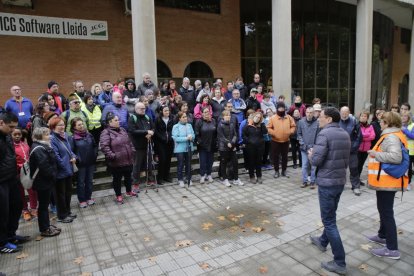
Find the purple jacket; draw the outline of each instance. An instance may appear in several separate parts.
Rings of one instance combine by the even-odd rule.
[[[109,167],[121,167],[130,166],[134,164],[134,159],[135,149],[125,129],[121,128],[114,128],[108,127],[102,131],[100,138],[100,144],[101,150],[104,154]]]

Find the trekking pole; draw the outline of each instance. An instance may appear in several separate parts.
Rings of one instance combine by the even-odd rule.
[[[146,159],[147,157],[146,164],[146,188],[145,193],[149,192],[148,191],[149,181],[149,163],[150,159],[149,161],[150,147],[150,141],[151,140],[147,139],[147,154]]]
[[[191,171],[191,160],[192,156],[191,145],[191,140],[188,140],[188,145],[186,146],[188,146],[187,150],[188,156],[188,170],[187,181],[188,187],[190,187]]]
[[[149,143],[150,147],[151,167],[151,173],[154,178],[154,188],[157,193],[158,191],[158,186],[157,177],[155,171],[154,151],[154,146],[151,138]]]

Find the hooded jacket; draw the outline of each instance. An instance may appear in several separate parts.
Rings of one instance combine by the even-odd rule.
[[[17,174],[17,170],[16,157],[12,140],[10,135],[6,135],[0,131],[0,186],[7,183],[12,181],[10,180],[16,179]]]
[[[216,119],[216,122],[220,116],[223,110],[224,110],[227,103],[227,99],[226,101],[222,96],[220,99],[216,99],[214,96],[211,101],[212,110],[213,114],[212,117]]]
[[[31,175],[32,177],[37,168],[39,171],[36,177],[33,182],[33,189],[38,191],[41,190],[47,190],[51,189],[55,186],[55,182],[57,177],[58,169],[58,165],[55,153],[52,147],[43,142],[34,141],[31,148],[32,153],[30,156],[29,162]],[[40,147],[35,150],[33,151],[36,147]]]
[[[100,144],[101,150],[104,154],[108,165],[111,168],[123,167],[132,166],[134,163],[134,159],[135,149],[125,129],[121,128],[116,128],[108,127],[102,131],[100,138]]]
[[[137,99],[144,94],[142,94],[136,89],[136,85],[134,81],[135,80],[130,79],[125,82],[125,84],[126,90],[124,90],[123,95],[124,100],[126,104],[127,108],[130,113],[134,112],[135,103],[139,100]],[[128,84],[129,84],[132,83],[134,88],[132,89],[134,90],[128,90]],[[129,98],[125,101],[125,97]]]
[[[195,133],[197,145],[198,149],[210,152],[214,151],[216,144],[217,131],[216,127],[216,123],[213,117],[210,121],[207,121],[203,119],[197,120],[195,126]]]
[[[222,119],[218,125],[217,131],[218,149],[220,151],[230,151],[234,150],[236,145],[238,141],[238,128],[236,124],[230,120],[231,121],[227,122]],[[227,146],[228,142],[232,144],[232,149]]]
[[[146,150],[147,148],[148,141],[145,136],[147,135],[149,130],[154,130],[154,127],[151,119],[146,115],[140,115],[136,113],[132,114],[131,115],[128,124],[128,132],[130,136],[132,142],[136,150]]]
[[[193,113],[195,105],[196,105],[196,96],[194,88],[190,86],[189,88],[184,88],[182,85],[179,90],[179,95],[181,95],[183,101],[187,102],[188,106],[188,109],[190,113]]]

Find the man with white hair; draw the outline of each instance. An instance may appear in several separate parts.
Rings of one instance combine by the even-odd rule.
[[[117,116],[119,120],[120,124],[120,127],[125,128],[123,129],[128,130],[128,112],[127,108],[123,105],[122,104],[122,95],[118,92],[113,92],[112,97],[112,103],[105,106],[105,107],[102,112],[101,122],[103,126],[106,125],[106,117],[109,112],[110,112]]]
[[[195,91],[195,95],[197,100],[199,94],[202,90],[203,89],[202,84],[203,83],[199,80],[196,80],[194,83]]]
[[[182,85],[179,90],[179,95],[181,95],[183,101],[187,102],[188,106],[188,110],[190,113],[194,113],[194,108],[196,104],[196,94],[194,89],[191,85],[190,87],[190,82],[189,78],[185,77],[184,76]]]
[[[27,98],[22,97],[22,91],[20,87],[16,85],[15,85],[10,88],[11,95],[14,96],[8,100],[5,104],[5,110],[14,114],[18,117],[18,126],[22,128],[25,128],[31,117],[33,113],[33,105],[31,101]]]
[[[145,91],[149,89],[153,90],[154,92],[156,88],[157,88],[155,84],[151,81],[151,77],[149,73],[147,72],[143,74],[143,82],[138,86],[137,91],[138,91],[140,95],[145,95]]]

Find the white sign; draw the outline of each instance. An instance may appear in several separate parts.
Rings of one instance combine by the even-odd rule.
[[[100,40],[108,40],[108,34],[107,21],[84,20],[78,19],[59,18],[53,17],[35,16],[16,14],[4,13],[0,13],[0,35],[26,36],[33,37],[59,38],[68,39]]]

